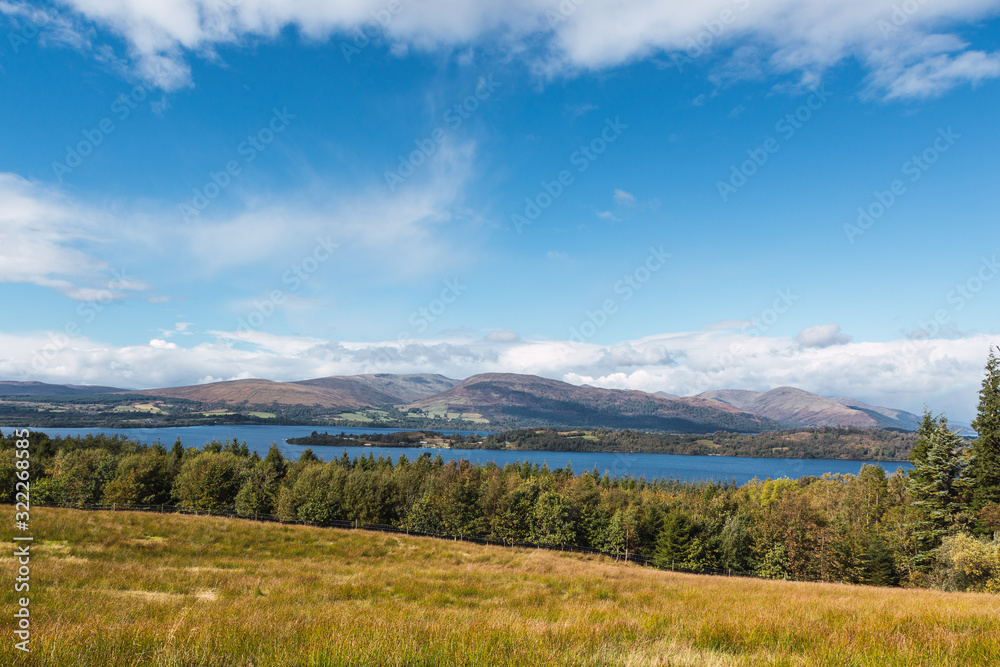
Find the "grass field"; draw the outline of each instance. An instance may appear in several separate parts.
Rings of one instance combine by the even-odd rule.
[[[34,508],[31,517],[35,539],[31,563],[32,654],[26,657],[13,649],[12,633],[6,632],[0,655],[2,665],[216,665],[220,667],[290,665],[713,665],[1000,665],[1000,598],[993,596],[674,574],[613,562],[604,558],[376,533],[266,524],[207,517]],[[4,610],[14,609],[13,566],[6,567],[11,583],[3,585]]]

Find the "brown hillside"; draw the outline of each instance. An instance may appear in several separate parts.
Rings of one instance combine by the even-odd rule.
[[[714,401],[669,399],[639,391],[616,390],[577,385],[531,375],[489,373],[472,376],[440,394],[413,402],[407,406],[436,413],[478,413],[494,422],[508,419],[541,424],[590,425],[611,428],[659,429],[686,432],[707,432],[724,428],[748,432],[770,429],[778,426],[769,420],[735,409],[731,405],[717,406]]]
[[[190,386],[143,390],[134,393],[149,395],[180,398],[209,403],[217,403],[259,405],[269,405],[275,403],[282,405],[299,405],[325,407],[362,407],[366,405],[347,392],[260,379],[247,379]]]
[[[723,390],[703,392],[699,397],[723,401],[743,410],[791,424],[820,427],[835,426],[875,427],[885,425],[870,414],[843,404],[837,400],[824,397],[792,387],[779,387],[766,392],[757,392],[741,390]]]

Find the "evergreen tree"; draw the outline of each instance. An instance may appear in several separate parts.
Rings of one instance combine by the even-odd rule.
[[[1000,361],[991,349],[986,366],[986,372],[979,395],[977,415],[972,425],[979,436],[973,444],[973,457],[971,474],[973,485],[973,496],[972,509],[978,511],[988,504],[1000,502]]]
[[[695,528],[689,516],[681,511],[673,511],[666,518],[657,540],[654,558],[654,562],[658,567],[665,568],[672,567],[676,565],[685,566],[690,553],[691,541],[694,536]]]
[[[286,460],[277,445],[273,442],[264,460],[264,464],[273,476],[280,481],[285,477],[288,465]],[[344,453],[346,457],[346,449]]]
[[[929,437],[937,422],[925,406],[922,422],[918,428],[918,439],[912,448],[909,459],[911,463],[915,464],[917,460],[926,461],[929,444]]]
[[[959,450],[965,445],[960,436],[947,428],[947,420],[943,417],[931,419],[933,426],[929,432],[921,431],[920,451],[926,451],[923,458],[917,455],[910,457],[914,467],[908,479],[908,489],[919,517],[913,528],[917,546],[916,566],[923,567],[929,565],[935,551],[954,524],[958,513],[964,509],[964,494],[968,486],[967,472]]]
[[[171,450],[171,455],[175,463],[179,464],[182,460],[184,456],[184,448],[182,443],[180,437],[178,437],[175,442]]]

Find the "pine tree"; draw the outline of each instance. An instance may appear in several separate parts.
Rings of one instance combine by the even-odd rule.
[[[986,374],[979,394],[980,398],[976,417],[972,424],[979,437],[973,444],[973,461],[972,465],[973,497],[972,508],[977,511],[987,504],[1000,502],[1000,361],[991,349],[986,366]]]
[[[915,464],[916,460],[926,461],[927,452],[929,445],[929,436],[934,429],[936,423],[936,419],[931,414],[929,410],[925,407],[922,421],[918,429],[918,439],[911,450],[910,461]]]
[[[942,417],[930,419],[933,426],[928,432],[922,426],[920,440],[913,450],[924,453],[923,458],[919,455],[910,455],[914,468],[908,477],[908,489],[920,517],[913,527],[917,545],[916,565],[921,567],[929,565],[942,539],[954,525],[959,513],[964,509],[964,498],[968,485],[967,471],[961,453],[964,443],[960,436],[948,428],[946,419]]]
[[[661,568],[671,568],[675,566],[686,566],[695,529],[690,517],[684,512],[676,510],[667,515],[657,540],[654,557],[654,563]]]
[[[175,442],[171,450],[171,455],[175,462],[179,464],[184,456],[184,448],[182,443],[180,437],[178,437]]]

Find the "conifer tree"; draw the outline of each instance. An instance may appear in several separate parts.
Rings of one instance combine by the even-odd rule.
[[[964,499],[968,484],[967,471],[961,452],[964,442],[958,434],[948,428],[946,419],[942,417],[930,419],[932,427],[928,432],[922,425],[919,446],[914,447],[915,452],[924,452],[922,459],[920,453],[910,456],[915,469],[910,473],[907,486],[919,516],[913,528],[917,546],[916,565],[922,567],[929,564],[942,539],[954,525],[958,515],[964,508]]]
[[[911,463],[916,463],[917,459],[925,462],[929,445],[929,437],[936,424],[936,420],[929,411],[925,406],[922,422],[918,428],[918,441],[913,445],[909,459]]]
[[[654,557],[654,563],[660,568],[670,568],[678,565],[685,566],[690,552],[691,541],[695,531],[695,527],[687,514],[676,509],[667,516],[657,539]]]
[[[973,445],[972,479],[973,485],[973,496],[972,509],[978,511],[987,504],[1000,502],[1000,361],[991,349],[986,366],[986,372],[979,395],[977,415],[971,426],[979,434]]]

